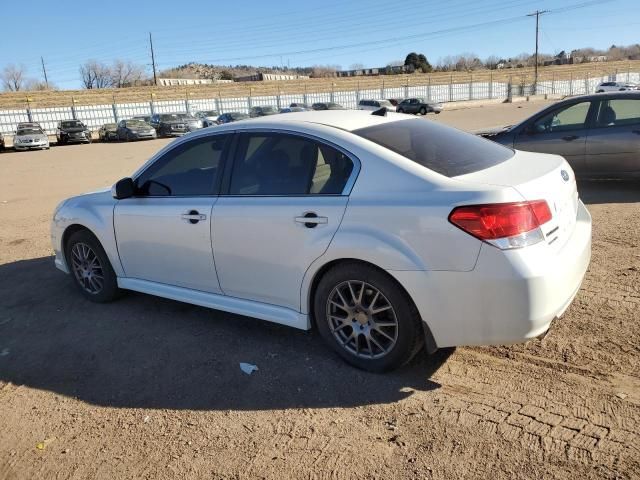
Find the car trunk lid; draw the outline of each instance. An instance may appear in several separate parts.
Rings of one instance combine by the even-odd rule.
[[[546,242],[555,249],[561,248],[569,237],[575,226],[579,200],[574,173],[565,159],[559,156],[517,151],[511,159],[489,168],[472,173],[455,177],[458,180],[500,186],[514,189],[526,201],[542,200],[546,201],[552,214],[552,219],[541,227]]]

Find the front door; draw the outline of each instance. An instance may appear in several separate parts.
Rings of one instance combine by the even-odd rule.
[[[590,101],[583,101],[559,108],[537,118],[516,134],[514,141],[514,148],[520,150],[561,155],[567,160],[577,175],[581,175],[586,172],[585,163],[585,154],[588,126],[587,121],[591,105]]]
[[[589,173],[598,176],[618,176],[633,173],[640,173],[640,99],[619,98],[600,101],[593,128],[589,130],[586,146],[586,165]]]
[[[222,290],[226,295],[300,310],[300,291],[303,277],[310,264],[326,251],[342,219],[348,199],[348,184],[354,169],[354,162],[341,151],[303,136],[269,132],[252,132],[239,135],[233,168],[226,195],[222,195],[214,206],[212,230],[214,253]]]
[[[212,210],[217,200],[222,169],[223,152],[230,136],[226,135],[212,135],[184,142],[167,152],[142,173],[136,180],[136,193],[134,197],[117,201],[114,214],[114,224],[119,256],[127,277],[139,279],[213,293],[221,293],[216,271],[211,242],[211,220]]]

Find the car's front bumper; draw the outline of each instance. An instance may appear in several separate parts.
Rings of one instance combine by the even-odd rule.
[[[27,150],[44,149],[49,148],[49,143],[47,142],[35,142],[31,143],[26,143],[14,144],[14,149],[17,150]]]
[[[502,250],[487,244],[482,245],[475,268],[468,272],[430,271],[389,271],[403,285],[415,302],[423,320],[429,328],[437,347],[510,344],[525,341],[545,333],[554,319],[560,317],[568,307],[579,289],[589,264],[591,255],[591,216],[583,204],[579,202],[576,226],[569,239],[559,251],[552,253],[545,241],[520,249]]]

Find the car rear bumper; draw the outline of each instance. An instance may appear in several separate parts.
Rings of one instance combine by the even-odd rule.
[[[583,203],[579,202],[576,226],[569,239],[559,251],[551,253],[545,242],[521,249],[501,250],[483,243],[474,271],[466,272],[430,271],[425,272],[393,271],[389,272],[402,283],[415,302],[423,320],[430,330],[438,348],[467,345],[495,345],[522,342],[545,333],[554,319],[560,317],[571,303],[579,289],[589,264],[591,255],[591,218]]]

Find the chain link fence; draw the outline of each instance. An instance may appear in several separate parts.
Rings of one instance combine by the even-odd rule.
[[[188,96],[183,100],[155,101],[152,96],[150,101],[133,103],[114,103],[98,105],[78,105],[74,103],[68,107],[34,108],[27,103],[24,109],[0,110],[0,133],[12,135],[20,122],[38,122],[48,134],[55,134],[57,123],[63,120],[75,119],[83,122],[93,131],[98,130],[103,124],[112,123],[135,116],[150,115],[157,113],[194,113],[198,111],[239,112],[247,113],[251,107],[270,105],[279,108],[288,106],[292,103],[302,103],[310,105],[321,102],[335,102],[353,110],[361,99],[399,99],[415,97],[423,98],[430,102],[448,103],[473,100],[503,99],[540,94],[567,96],[594,93],[598,84],[607,81],[614,81],[640,83],[640,72],[628,72],[594,76],[587,75],[560,79],[547,75],[540,78],[536,85],[530,76],[512,76],[506,81],[493,81],[492,76],[480,75],[476,82],[471,74],[466,82],[455,82],[452,74],[450,83],[432,85],[429,79],[426,84],[385,87],[383,79],[380,88],[373,88],[324,92],[307,92],[296,94],[284,94],[228,98],[224,97],[193,99]]]

